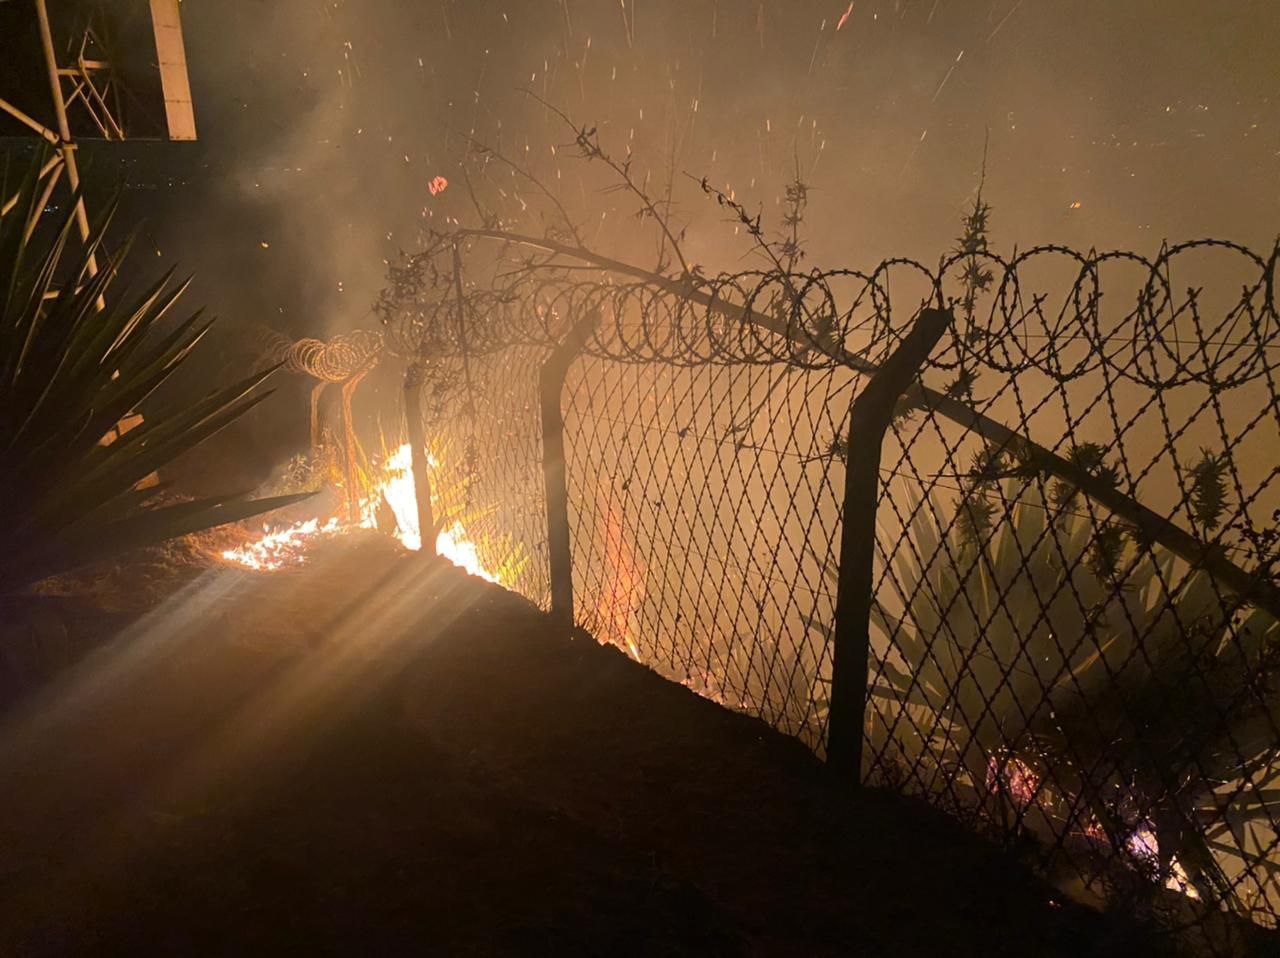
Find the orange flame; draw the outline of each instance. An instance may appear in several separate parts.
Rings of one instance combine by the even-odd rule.
[[[621,521],[613,507],[607,508],[604,541],[605,565],[610,574],[605,584],[599,611],[607,632],[608,640],[627,649],[638,661],[641,656],[632,631],[632,617],[644,595],[644,579],[623,531]]]
[[[316,517],[273,530],[265,529],[261,537],[238,548],[224,551],[221,556],[226,561],[257,571],[269,572],[305,563],[308,551],[320,542],[357,528],[376,529],[378,505],[385,499],[396,518],[396,536],[405,548],[415,552],[421,549],[421,534],[418,527],[416,499],[411,466],[411,447],[405,442],[389,456],[369,493],[360,503],[358,524],[345,524],[335,517],[324,521]],[[484,566],[475,543],[469,539],[462,523],[455,521],[437,535],[436,552],[471,574],[500,585],[499,578]],[[429,457],[429,464],[435,466],[436,462]]]

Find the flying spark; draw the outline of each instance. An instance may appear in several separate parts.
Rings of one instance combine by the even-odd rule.
[[[936,102],[939,96],[959,64],[964,55],[965,50],[961,50],[936,90],[931,102]]]

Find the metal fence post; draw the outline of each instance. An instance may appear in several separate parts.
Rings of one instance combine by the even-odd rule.
[[[568,510],[567,473],[561,407],[562,392],[571,363],[578,356],[599,319],[600,313],[594,310],[573,327],[569,334],[553,351],[539,369],[539,384],[543,453],[543,463],[552,618],[565,629],[571,629],[574,623],[571,545]]]
[[[896,403],[915,380],[935,345],[952,322],[951,311],[926,308],[894,352],[886,359],[854,401],[850,411],[846,451],[846,468],[833,647],[832,679],[828,718],[827,763],[833,770],[860,783],[869,675],[870,622],[880,460],[883,439],[892,421]]]
[[[417,514],[421,539],[421,552],[427,556],[434,556],[436,544],[434,533],[436,526],[431,500],[427,450],[421,398],[421,393],[424,382],[424,371],[421,364],[416,361],[409,365],[404,378],[404,405],[407,431],[411,452],[411,472],[413,476]]]

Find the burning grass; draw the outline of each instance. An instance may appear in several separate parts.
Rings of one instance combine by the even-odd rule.
[[[229,563],[258,572],[272,572],[303,565],[316,545],[361,529],[383,531],[394,536],[406,550],[419,551],[423,544],[418,521],[409,443],[401,443],[379,457],[380,463],[361,469],[359,480],[364,488],[354,492],[359,502],[356,510],[340,509],[328,516],[313,515],[287,524],[265,524],[258,536],[220,552],[220,558]],[[481,558],[479,546],[470,537],[462,519],[454,519],[437,533],[435,552],[471,574],[495,584],[502,583],[501,568],[492,571]],[[440,460],[434,455],[429,458],[430,466],[439,469]],[[359,517],[355,522],[341,517],[353,512]]]

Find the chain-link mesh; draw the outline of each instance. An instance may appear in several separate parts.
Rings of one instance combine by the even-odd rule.
[[[619,645],[640,661],[722,703],[760,717],[818,749],[822,738],[830,663],[828,635],[834,609],[834,590],[824,573],[835,562],[839,500],[826,448],[853,395],[856,376],[771,365],[652,367],[590,357],[574,368],[565,395],[576,602],[579,618],[596,637]]]
[[[1228,243],[1202,242],[1166,250],[1154,260],[1041,247],[1007,263],[987,254],[954,255],[935,272],[910,261],[890,261],[871,272],[636,278],[640,271],[475,253],[473,274],[413,287],[414,331],[437,370],[443,401],[428,428],[468,444],[474,476],[466,489],[489,515],[488,540],[529,560],[507,584],[545,605],[548,592],[538,397],[538,365],[587,316],[595,325],[561,389],[577,621],[659,672],[824,750],[845,461],[866,451],[844,441],[850,403],[926,304],[950,307],[955,324],[899,407],[885,444],[877,529],[864,778],[919,795],[998,835],[1036,838],[1042,864],[1081,895],[1141,902],[1184,924],[1232,914],[1272,928],[1280,911],[1280,799],[1276,511],[1280,506],[1280,407],[1276,387],[1275,262]],[[406,268],[448,279],[437,248]]]
[[[442,389],[424,413],[432,464],[431,477],[438,521],[444,534],[475,544],[479,566],[507,586],[545,609],[549,602],[546,518],[543,498],[541,436],[536,374],[548,351],[535,346],[513,346],[476,356],[464,373],[459,359],[442,360],[433,371],[436,383],[456,383],[458,387]]]
[[[1190,917],[1179,897],[1217,902],[1273,926],[1280,900],[1277,882],[1277,705],[1274,686],[1280,638],[1272,608],[1244,601],[1232,589],[1042,466],[1038,449],[995,445],[923,405],[902,411],[886,462],[876,594],[871,778],[929,796],[969,819],[1041,837],[1046,848],[1077,866],[1075,877],[1097,893],[1168,891],[1162,908]],[[1047,251],[1006,271],[992,310],[960,309],[953,349],[941,363],[972,408],[1086,470],[1194,535],[1203,546],[1250,570],[1268,562],[1261,538],[1275,527],[1280,430],[1274,375],[1276,327],[1269,284],[1275,268],[1235,249],[1202,244],[1169,252],[1152,265],[1124,255],[1083,261],[1066,251]],[[1029,289],[1052,289],[1055,265],[1065,274],[1066,300],[1031,295]]]

